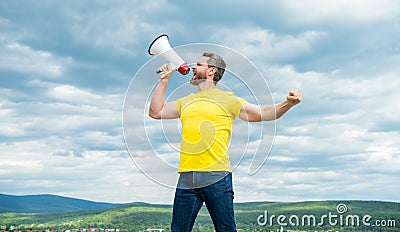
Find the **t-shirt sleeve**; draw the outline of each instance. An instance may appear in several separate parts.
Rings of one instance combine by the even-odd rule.
[[[181,111],[181,99],[179,99],[173,102],[177,109],[180,115]]]
[[[184,106],[186,101],[187,102],[191,97],[191,95],[189,95],[184,97],[183,97],[173,102],[177,109],[179,113],[180,116],[181,114],[182,109]]]
[[[246,102],[247,104],[247,101],[245,99],[238,97],[235,96],[236,100],[234,104],[233,105],[232,110],[233,114],[237,117],[240,115],[240,111],[242,107]]]

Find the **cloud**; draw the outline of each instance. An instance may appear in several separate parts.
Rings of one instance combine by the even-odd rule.
[[[300,2],[288,0],[286,1],[280,1],[279,3],[286,15],[291,15],[285,19],[290,22],[291,25],[313,25],[345,23],[348,24],[343,26],[348,26],[352,24],[364,24],[373,23],[373,22],[395,18],[400,9],[400,5],[395,1],[387,1],[383,2],[374,0],[360,1],[354,1],[350,2],[343,0],[338,1],[332,0],[322,2],[314,0],[308,0]],[[318,11],[314,9],[318,7]]]
[[[47,95],[51,98],[57,99],[64,102],[69,102],[82,104],[86,104],[96,102],[100,100],[101,100],[102,96],[94,94],[92,94],[88,92],[71,85],[58,85],[53,87],[48,91]]]
[[[8,186],[8,190],[2,190],[3,192],[12,190],[16,194],[26,193],[30,194],[51,192],[57,194],[79,197],[96,200],[107,199],[115,199],[114,202],[122,202],[129,197],[127,193],[121,192],[118,197],[110,191],[104,191],[104,193],[94,196],[92,192],[93,188],[99,189],[110,185],[119,186],[126,188],[126,183],[132,182],[132,178],[140,174],[133,172],[132,166],[127,155],[121,155],[121,151],[105,151],[97,150],[85,151],[79,156],[64,155],[62,156],[54,156],[50,155],[55,146],[50,142],[44,145],[43,140],[40,142],[34,141],[11,144],[1,144],[3,158],[0,162],[3,167],[1,173],[3,177],[0,182],[2,186]],[[30,147],[29,153],[24,147]],[[127,176],[127,171],[133,174]],[[79,182],[79,187],[77,188],[77,182]]]
[[[275,62],[297,57],[308,53],[312,52],[312,44],[326,37],[326,32],[320,31],[306,31],[298,35],[286,34],[278,35],[266,29],[249,25],[241,25],[238,27],[231,27],[221,28],[217,31],[213,33],[211,38],[222,38],[222,44],[228,44],[232,48],[239,51],[251,59],[255,59],[270,62]]]
[[[397,1],[308,1],[255,1],[251,4],[235,1],[220,1],[205,5],[199,1],[191,2],[202,15],[201,20],[183,5],[167,1],[98,3],[45,1],[40,4],[26,4],[22,9],[19,2],[1,2],[3,11],[0,20],[0,148],[2,154],[0,176],[0,192],[15,194],[51,193],[94,200],[115,202],[146,201],[157,203],[172,203],[173,189],[164,187],[145,177],[131,159],[131,155],[162,178],[176,178],[175,169],[167,166],[157,166],[149,156],[158,154],[160,159],[173,166],[177,164],[180,135],[178,121],[159,122],[147,117],[148,98],[158,80],[154,70],[165,61],[160,58],[150,59],[146,46],[159,34],[168,33],[173,46],[199,42],[223,45],[238,52],[215,49],[227,58],[229,70],[219,86],[233,92],[251,102],[265,104],[282,101],[291,88],[299,88],[304,94],[303,102],[276,122],[276,137],[267,161],[255,176],[248,176],[249,164],[260,140],[257,136],[261,124],[236,123],[230,149],[233,164],[237,164],[234,174],[236,201],[276,200],[287,201],[339,199],[398,200],[398,172],[400,123],[397,114],[400,97],[398,93],[399,5]],[[174,74],[167,89],[168,100],[174,100],[197,89],[187,85],[187,77]],[[178,52],[189,62],[193,63],[208,46],[192,47],[177,47]],[[123,139],[135,151],[129,155]],[[268,136],[275,125],[268,124]],[[130,81],[130,91],[123,100]],[[78,180],[81,187],[75,188]],[[166,134],[160,132],[163,126]]]
[[[266,196],[270,199],[278,199],[282,196],[286,199],[296,201],[304,198],[317,200],[326,199],[336,199],[338,193],[342,198],[357,199],[369,199],[360,192],[368,192],[370,197],[375,198],[380,194],[380,190],[373,191],[374,185],[385,182],[382,187],[388,191],[381,196],[389,199],[397,199],[392,193],[394,190],[388,182],[398,170],[397,163],[399,153],[396,129],[399,124],[399,120],[393,118],[395,107],[392,101],[387,103],[386,99],[398,99],[398,95],[394,88],[397,81],[395,68],[381,67],[381,70],[370,73],[362,72],[355,76],[346,70],[337,70],[327,73],[313,71],[299,72],[291,66],[266,67],[268,79],[275,99],[282,100],[290,87],[295,87],[303,91],[304,97],[303,102],[277,122],[277,131],[273,148],[265,165],[256,175],[254,179],[246,177],[246,161],[236,169],[238,195],[237,199],[241,202],[240,192],[249,198],[262,200],[262,196]]]
[[[72,58],[68,57],[64,58],[56,57],[49,52],[40,50],[35,50],[28,46],[15,41],[14,42],[4,43],[4,40],[0,45],[1,54],[0,59],[0,69],[7,70],[11,70],[24,73],[31,75],[38,75],[46,77],[55,78],[59,77],[67,66],[74,62],[73,61]]]

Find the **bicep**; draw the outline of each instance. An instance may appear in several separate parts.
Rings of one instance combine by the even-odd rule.
[[[249,103],[244,103],[240,111],[239,118],[245,121],[252,122],[257,122],[261,121],[261,108],[257,105]]]
[[[172,119],[179,118],[179,112],[177,108],[174,103],[175,102],[166,102],[161,112],[161,119]]]

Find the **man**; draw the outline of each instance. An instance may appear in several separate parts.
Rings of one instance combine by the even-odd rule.
[[[150,103],[149,116],[156,119],[171,119],[180,118],[182,126],[182,136],[179,167],[178,171],[180,175],[175,194],[172,217],[171,230],[177,232],[190,232],[201,207],[205,203],[217,232],[232,232],[237,230],[234,219],[232,177],[228,151],[228,146],[234,119],[238,117],[245,121],[254,122],[278,119],[292,107],[300,102],[302,98],[301,93],[296,90],[291,90],[285,100],[278,104],[260,106],[249,103],[242,99],[235,96],[231,93],[216,88],[217,83],[223,77],[226,65],[224,60],[219,56],[213,53],[205,53],[192,68],[194,74],[189,83],[198,87],[198,93],[189,95],[173,102],[164,103],[164,94],[172,71],[167,63],[160,67],[160,80],[155,90]]]

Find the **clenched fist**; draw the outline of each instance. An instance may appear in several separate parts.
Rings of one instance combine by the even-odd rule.
[[[286,99],[287,99],[287,102],[289,106],[293,106],[301,102],[302,98],[302,93],[295,89],[292,89],[289,93]]]

